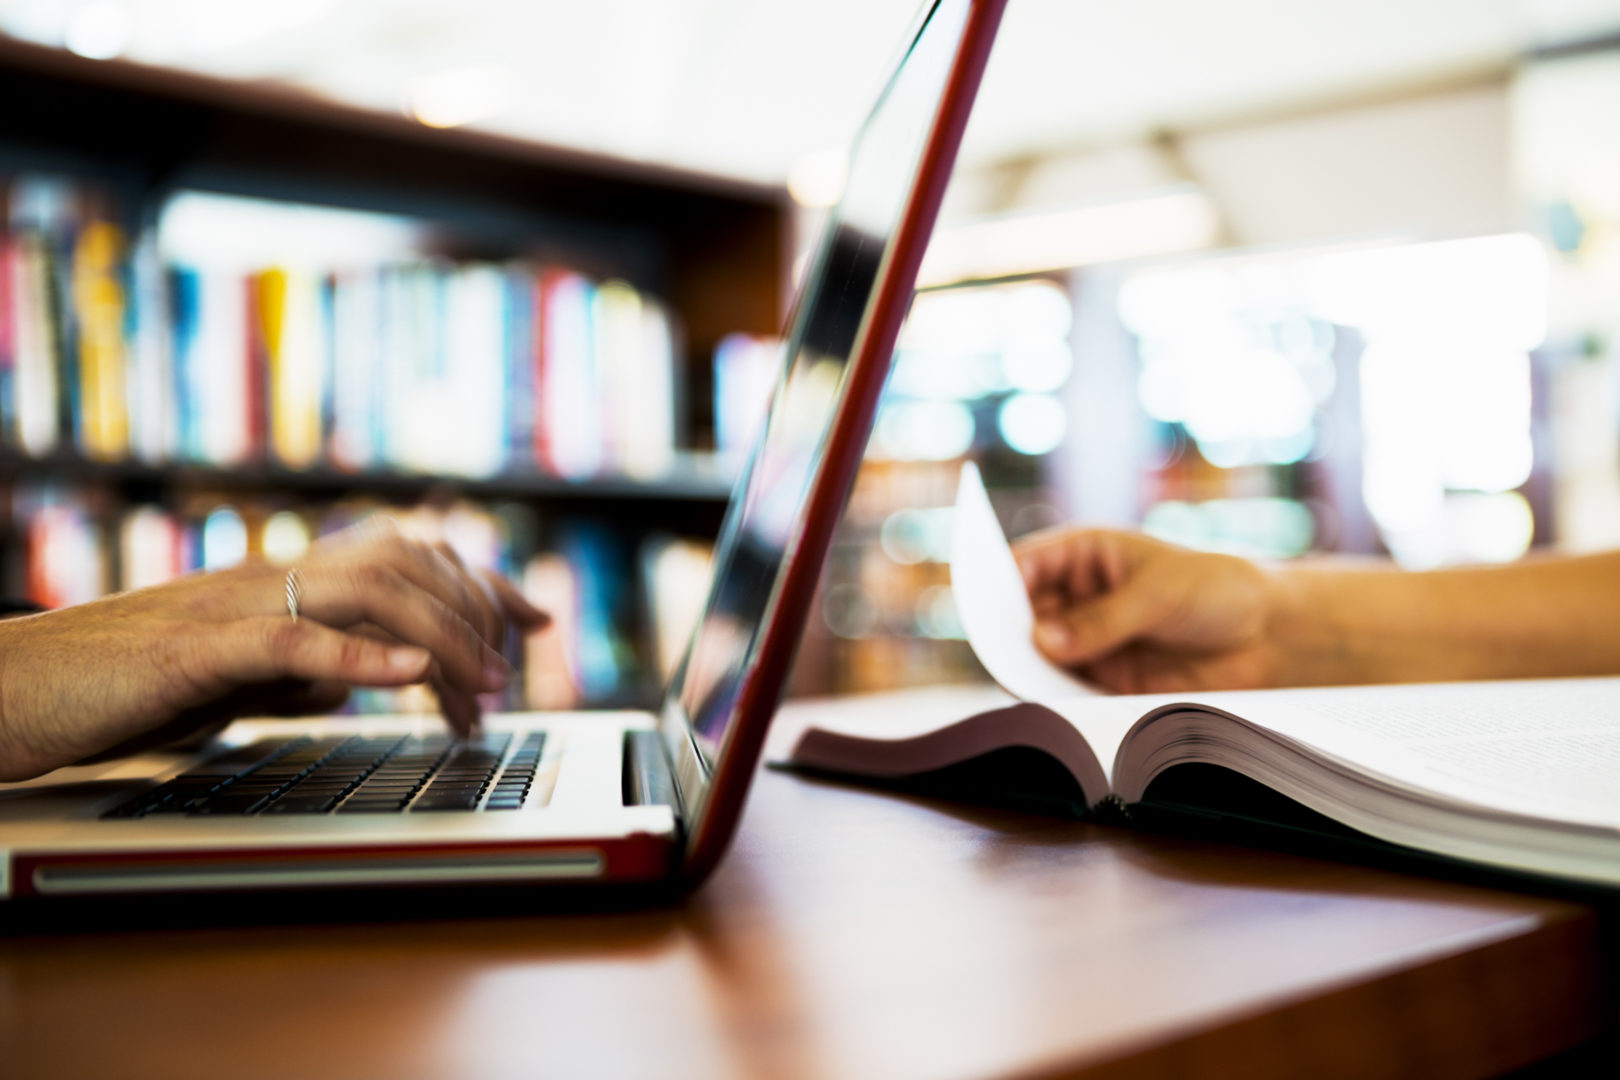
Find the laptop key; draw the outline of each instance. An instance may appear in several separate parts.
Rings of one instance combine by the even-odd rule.
[[[336,802],[336,798],[324,796],[312,797],[288,797],[278,800],[265,809],[264,814],[303,814],[324,813]]]
[[[464,796],[424,796],[411,805],[411,811],[435,811],[470,810],[477,806],[478,797],[475,793]]]
[[[242,815],[251,814],[269,801],[269,796],[262,794],[238,795],[224,795],[216,796],[201,803],[190,810],[191,815],[207,816],[218,815]]]

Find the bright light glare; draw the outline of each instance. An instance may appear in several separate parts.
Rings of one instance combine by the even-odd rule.
[[[109,59],[119,56],[129,47],[133,26],[132,15],[127,6],[115,0],[97,0],[80,8],[73,16],[67,27],[64,44],[72,52],[91,59]]]
[[[1148,415],[1185,426],[1207,461],[1219,467],[1302,461],[1316,442],[1315,413],[1334,390],[1334,325],[1353,327],[1365,343],[1359,363],[1364,500],[1386,543],[1404,566],[1429,566],[1522,551],[1528,537],[1512,501],[1477,503],[1495,510],[1467,510],[1469,525],[1458,525],[1458,498],[1494,497],[1522,485],[1532,472],[1530,352],[1546,338],[1549,266],[1543,246],[1523,234],[1438,243],[1226,261],[1218,265],[1142,272],[1122,284],[1118,314],[1139,341],[1138,397]],[[1173,524],[1183,510],[1164,509]]]
[[[1020,341],[1013,344],[1003,353],[1001,364],[1008,383],[1018,390],[1037,393],[1056,391],[1066,382],[1073,368],[1072,348],[1061,337]]]
[[[422,250],[423,230],[417,221],[385,214],[182,190],[163,205],[158,226],[159,247],[166,258],[185,263],[249,271],[272,265],[353,267],[359,252],[370,266],[383,260],[412,258]]]
[[[311,540],[308,525],[299,515],[291,511],[281,511],[272,515],[265,523],[263,538],[264,555],[275,561],[290,561],[303,555],[310,545]]]
[[[1308,428],[1315,405],[1296,367],[1274,351],[1249,349],[1234,352],[1191,369],[1189,381],[1184,388],[1186,411],[1185,422],[1191,434],[1200,441],[1226,441],[1244,438],[1260,439],[1283,438]]]
[[[943,562],[949,560],[953,507],[929,509],[906,508],[897,511],[884,520],[880,530],[880,546],[890,559],[903,565],[911,565],[927,561]]]
[[[1516,492],[1494,494],[1458,493],[1448,498],[1447,509],[1452,542],[1451,561],[1466,562],[1508,562],[1523,556],[1529,548],[1534,532],[1533,512],[1525,498]]]
[[[998,411],[998,429],[1004,441],[1015,451],[1032,456],[1046,454],[1056,449],[1062,443],[1066,433],[1066,416],[1062,404],[1053,396],[1042,394],[1017,394],[1004,401]]]
[[[1060,388],[1072,372],[1074,360],[1069,336],[1073,311],[1067,292],[1051,282],[1037,281],[1013,285],[949,289],[919,295],[903,328],[888,391],[902,397],[969,400],[1005,391],[1049,392]]]
[[[976,432],[972,412],[963,403],[952,401],[897,401],[885,405],[878,420],[875,442],[881,455],[892,460],[913,461],[943,461],[963,456],[971,447]]]
[[[965,637],[958,612],[955,607],[953,595],[949,586],[935,585],[922,590],[917,599],[915,609],[918,626],[924,635],[932,639],[949,640],[959,640]]]
[[[447,70],[418,80],[412,86],[408,96],[408,112],[424,125],[437,128],[455,127],[489,118],[502,110],[508,100],[505,72],[495,65],[478,65]]]
[[[1542,244],[1526,234],[1514,234],[1338,254],[1322,257],[1303,268],[1312,310],[1327,322],[1358,327],[1370,337],[1420,337],[1473,333],[1500,346],[1527,351],[1543,343],[1547,329],[1548,262]]]
[[[807,154],[795,161],[789,169],[787,185],[790,196],[802,207],[820,209],[834,206],[842,196],[847,178],[848,154],[844,147],[825,149]]]
[[[1007,338],[1004,328],[1006,322],[1007,290],[1000,288],[973,288],[925,293],[916,297],[900,336],[900,347],[905,348],[932,348],[940,351],[969,352],[996,352]]]
[[[993,355],[916,349],[896,352],[888,389],[890,393],[906,397],[969,400],[983,396],[1000,388],[1000,370]]]
[[[317,23],[337,5],[337,0],[278,0],[268,3],[221,3],[216,0],[186,0],[169,13],[169,20],[179,24],[172,32],[184,53],[207,54],[236,49]]]
[[[1189,336],[1203,327],[1229,323],[1234,314],[1247,306],[1246,298],[1241,296],[1238,275],[1233,271],[1217,267],[1202,267],[1184,270],[1154,271],[1132,276],[1121,285],[1118,308],[1121,319],[1130,331],[1141,338],[1172,338]]]
[[[1035,273],[1200,249],[1212,245],[1219,231],[1219,215],[1208,195],[1196,190],[1180,190],[1132,201],[1057,211],[1018,214],[965,223],[935,231],[918,278],[925,285]]]
[[[1530,361],[1525,353],[1493,348],[1488,342],[1410,341],[1375,339],[1362,356],[1361,373],[1364,437],[1371,451],[1399,461],[1425,460],[1440,483],[1447,489],[1499,492],[1513,489],[1528,480],[1532,467]]]
[[[1155,537],[1183,545],[1208,550],[1218,550],[1260,558],[1288,558],[1307,552],[1315,535],[1315,522],[1307,506],[1295,500],[1269,497],[1213,499],[1199,504],[1171,500],[1153,505],[1144,516],[1143,530]]]
[[[1008,333],[1015,340],[1066,340],[1072,327],[1072,304],[1064,290],[1051,282],[1039,281],[1005,288],[1005,316]]]
[[[243,520],[238,512],[229,507],[222,506],[211,511],[205,520],[203,532],[203,569],[214,570],[235,566],[247,556],[247,532]]]

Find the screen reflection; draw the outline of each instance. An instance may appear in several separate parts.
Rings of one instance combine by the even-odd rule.
[[[850,357],[870,308],[884,256],[901,217],[966,18],[967,0],[942,0],[923,16],[920,30],[854,144],[844,198],[832,213],[789,321],[785,366],[762,434],[732,503],[716,549],[716,573],[706,608],[673,688],[706,765],[719,753],[776,597],[782,573],[795,558],[808,498],[832,423],[847,391]]]

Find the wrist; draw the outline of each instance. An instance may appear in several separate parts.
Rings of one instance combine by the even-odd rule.
[[[1264,567],[1267,616],[1264,636],[1269,659],[1271,686],[1340,685],[1377,680],[1366,670],[1365,657],[1358,656],[1353,635],[1343,623],[1339,606],[1332,597],[1335,583],[1333,575],[1297,564]]]
[[[22,616],[0,620],[0,782],[12,782],[29,779],[47,772],[57,764],[38,746],[22,704],[28,696],[18,681],[26,677],[30,665],[18,654],[21,642],[17,632],[23,624],[31,623],[41,616]]]

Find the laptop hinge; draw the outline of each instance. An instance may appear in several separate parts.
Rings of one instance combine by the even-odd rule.
[[[678,823],[682,821],[683,807],[662,735],[654,730],[634,730],[625,733],[623,780],[623,797],[625,805],[667,805],[673,809]]]

